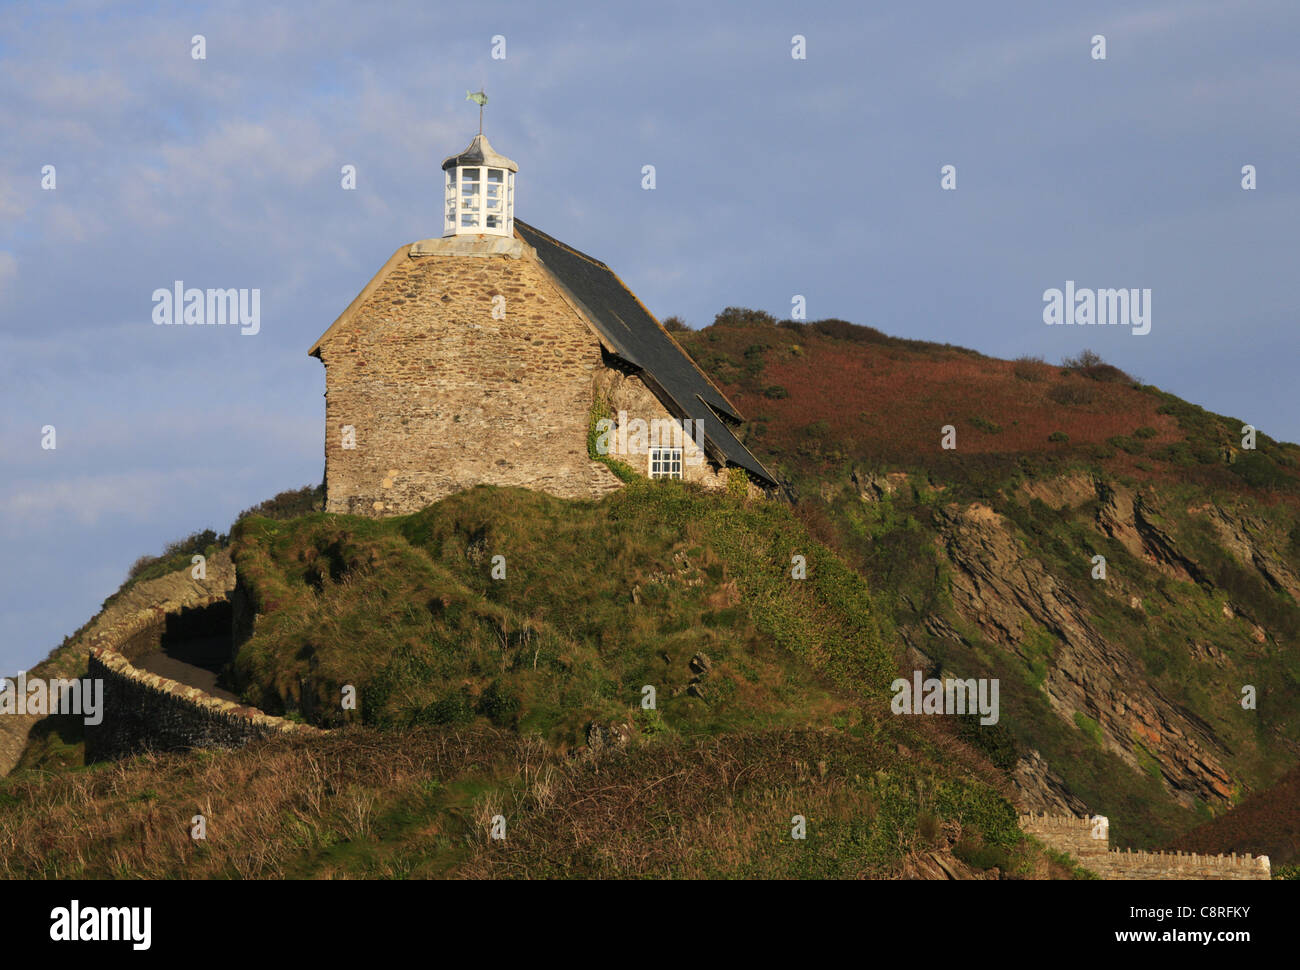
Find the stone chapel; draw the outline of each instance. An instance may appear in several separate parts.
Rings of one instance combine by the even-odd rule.
[[[608,266],[514,217],[517,163],[496,152],[481,132],[465,150],[444,160],[443,236],[401,246],[308,352],[326,368],[326,511],[376,516],[410,513],[457,491],[482,483],[531,488],[566,498],[592,498],[621,487],[619,479],[592,450],[644,477],[680,479],[722,489],[738,478],[748,491],[773,490],[776,480],[736,437],[742,415]]]

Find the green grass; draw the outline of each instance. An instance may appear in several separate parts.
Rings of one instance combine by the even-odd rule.
[[[789,721],[792,708],[826,717],[845,706],[832,689],[860,697],[882,697],[893,674],[893,657],[883,642],[864,580],[808,533],[785,505],[706,495],[679,483],[639,483],[599,502],[570,502],[522,490],[481,487],[444,500],[412,516],[375,520],[318,514],[287,522],[248,518],[236,528],[234,557],[259,622],[237,659],[237,676],[248,701],[273,713],[297,713],[322,726],[359,722],[388,728],[469,722],[477,718],[540,732],[560,744],[579,744],[587,722],[622,719],[639,704],[642,685],[656,685],[665,721],[673,729],[695,732]],[[708,703],[681,697],[691,678],[690,659],[699,650],[713,658],[713,669],[702,686]],[[338,709],[342,687],[355,685],[362,701],[356,714]],[[807,557],[808,579],[792,580],[788,566],[794,553]],[[505,556],[506,579],[491,578],[493,557]]]

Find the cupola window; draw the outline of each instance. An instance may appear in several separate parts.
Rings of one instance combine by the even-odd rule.
[[[513,235],[514,181],[517,167],[513,161],[494,152],[484,135],[479,134],[465,151],[444,161],[445,183],[444,236],[471,234]]]

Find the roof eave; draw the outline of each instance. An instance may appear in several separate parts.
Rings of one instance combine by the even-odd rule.
[[[369,298],[404,256],[409,254],[411,244],[405,244],[397,250],[371,279],[357,296],[321,336],[317,340],[308,352],[310,356],[321,359],[321,347],[335,332],[343,327]]]

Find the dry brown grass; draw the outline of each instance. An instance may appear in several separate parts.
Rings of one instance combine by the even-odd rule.
[[[377,811],[416,793],[421,785],[437,777],[491,772],[493,764],[508,758],[517,741],[495,731],[389,736],[357,730],[307,742],[278,739],[258,743],[236,752],[151,756],[77,772],[39,773],[9,778],[0,791],[0,875],[11,878],[46,876],[65,878],[127,876],[142,878],[195,877],[281,878],[291,874],[291,863],[339,841],[361,841],[373,836]],[[197,813],[206,817],[207,840],[200,842],[190,838],[191,821]]]
[[[929,800],[971,772],[956,762],[935,764],[946,742],[903,763],[886,737],[859,740],[837,732],[782,731],[631,745],[599,756],[559,756],[539,741],[493,730],[460,731],[448,728],[401,734],[352,729],[314,740],[278,738],[235,751],[152,757],[74,772],[14,776],[0,783],[0,877],[254,878],[458,877],[462,878],[804,876],[862,877],[899,875],[906,854],[925,843],[915,823],[921,804],[937,815]],[[791,816],[807,818],[809,840],[790,839]],[[207,819],[207,840],[196,843],[189,830],[196,813]],[[491,821],[498,814],[508,821],[505,841],[490,839]],[[962,830],[963,821],[950,811],[944,821]]]

